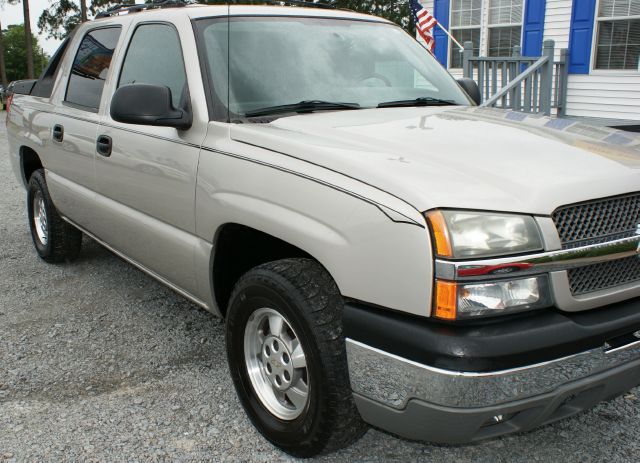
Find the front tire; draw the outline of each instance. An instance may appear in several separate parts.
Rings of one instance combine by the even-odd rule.
[[[348,373],[344,340],[342,333],[342,298],[332,278],[318,263],[307,259],[288,259],[262,265],[246,273],[235,286],[229,305],[226,330],[227,352],[232,379],[241,402],[253,424],[271,442],[289,454],[299,457],[309,457],[346,447],[363,435],[367,428],[359,416],[352,397]]]
[[[31,175],[28,186],[27,199],[29,224],[32,238],[35,248],[39,256],[48,263],[57,263],[76,260],[81,249],[82,233],[77,229],[63,220],[58,213],[53,203],[47,187],[44,169],[38,169]]]

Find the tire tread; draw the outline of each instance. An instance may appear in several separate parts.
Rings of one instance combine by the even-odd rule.
[[[82,232],[62,219],[54,205],[48,189],[44,169],[37,169],[31,176],[29,182],[29,192],[28,196],[29,208],[32,208],[32,196],[36,189],[39,189],[42,193],[47,211],[48,238],[50,246],[46,246],[45,249],[40,249],[36,242],[37,238],[34,231],[31,214],[29,218],[32,237],[38,253],[42,259],[49,263],[56,263],[69,262],[75,260],[80,253],[82,240]]]
[[[266,263],[255,268],[240,278],[231,297],[232,302],[249,278],[254,284],[258,278],[263,284],[272,285],[274,281],[284,290],[293,295],[299,307],[303,307],[319,348],[326,377],[326,395],[329,399],[320,418],[319,432],[301,448],[293,449],[289,452],[301,456],[310,456],[329,453],[348,446],[360,438],[369,429],[361,418],[354,402],[350,385],[342,323],[343,299],[335,282],[325,269],[314,260],[295,258]]]

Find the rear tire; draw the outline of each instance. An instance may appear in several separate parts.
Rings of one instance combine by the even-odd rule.
[[[77,258],[81,249],[82,233],[77,229],[63,220],[58,213],[53,203],[47,187],[44,169],[38,169],[31,175],[28,186],[27,199],[29,224],[32,238],[35,248],[39,256],[48,263],[56,263],[73,261]]]
[[[332,277],[316,262],[308,259],[288,259],[265,264],[251,270],[239,280],[232,294],[227,315],[226,333],[227,353],[232,379],[241,402],[252,422],[262,435],[279,448],[296,457],[309,457],[346,447],[361,437],[367,429],[356,408],[350,386],[342,324],[343,300]]]

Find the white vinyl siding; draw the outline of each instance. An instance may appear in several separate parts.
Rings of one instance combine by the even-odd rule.
[[[640,72],[624,71],[606,71],[594,70],[588,75],[569,75],[568,85],[567,116],[574,116],[617,119],[640,120]],[[556,59],[560,59],[560,50],[569,46],[569,38],[573,0],[547,0],[545,17],[544,40],[551,40],[555,41]],[[480,48],[485,56],[488,45],[488,34],[483,31],[481,38]],[[488,0],[484,0],[487,6],[483,6],[483,24],[488,24],[489,15]],[[451,74],[455,77],[462,77],[462,69],[450,69]],[[433,0],[428,0],[422,4],[433,13]],[[640,0],[631,0],[635,3],[640,3]],[[596,37],[594,32],[594,48]],[[456,45],[450,44],[450,49]]]
[[[640,75],[634,76],[595,74],[589,75],[570,75],[568,83],[567,114],[571,116],[579,116],[618,119],[640,120]]]
[[[569,47],[569,40],[571,17],[573,0],[547,0],[545,17],[544,40],[553,40],[555,43],[556,60],[560,58],[560,50]]]
[[[567,116],[573,116],[617,119],[640,120],[640,73],[636,73],[609,71],[593,71],[588,75],[569,74],[567,101]],[[558,60],[561,48],[568,48],[573,0],[547,0],[544,37],[545,40],[554,40],[556,48],[556,58]],[[640,0],[632,0],[639,4]],[[596,37],[594,32],[594,48]]]

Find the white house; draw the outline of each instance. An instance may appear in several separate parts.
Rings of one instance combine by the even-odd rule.
[[[543,40],[555,40],[557,58],[562,48],[569,49],[569,73],[567,97],[567,116],[575,116],[634,120],[640,121],[640,0],[423,0],[422,3],[459,42],[471,41],[474,45],[474,54],[482,56],[509,56],[514,46],[520,45],[524,56],[540,56]],[[462,58],[457,46],[437,26],[434,32],[436,39],[436,58],[456,76],[462,76]]]

